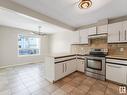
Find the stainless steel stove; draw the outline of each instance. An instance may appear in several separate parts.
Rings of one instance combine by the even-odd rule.
[[[107,49],[91,49],[90,53],[88,53],[90,54],[86,56],[86,75],[92,77],[102,80],[105,80],[106,72],[106,68],[105,57],[107,54]]]

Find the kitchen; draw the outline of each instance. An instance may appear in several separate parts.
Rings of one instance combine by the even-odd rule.
[[[0,53],[0,95],[126,95],[127,93],[127,16],[126,5],[127,1],[125,0],[122,1],[118,0],[115,2],[112,0],[108,0],[104,1],[100,0],[57,0],[53,1],[49,0],[33,0],[29,1],[23,0],[0,0]],[[118,7],[120,3],[122,7]]]
[[[46,58],[46,77],[49,81],[53,83],[58,81],[58,80],[63,78],[76,71],[81,72],[88,76],[105,81],[109,81],[116,84],[123,85],[123,86],[127,84],[127,67],[126,62],[127,64],[126,55],[126,48],[127,50],[126,39],[127,35],[126,34],[126,28],[122,28],[125,27],[127,27],[126,25],[126,21],[120,21],[122,22],[117,22],[109,24],[100,25],[96,27],[88,28],[85,29],[81,31],[74,32],[73,35],[77,35],[72,37],[76,38],[76,40],[74,40],[73,44],[71,44],[71,54],[65,54],[51,55]],[[86,38],[86,34],[88,34],[87,36]],[[90,34],[88,33],[89,31],[90,33]],[[47,69],[51,68],[50,69],[50,70]],[[58,72],[59,70],[59,74]]]

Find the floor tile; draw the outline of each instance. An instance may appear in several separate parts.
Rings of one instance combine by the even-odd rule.
[[[119,94],[119,85],[109,82],[97,80],[93,78],[87,76],[86,77],[84,73],[76,72],[75,72],[64,78],[60,80],[59,80],[53,84],[46,80],[45,77],[45,73],[44,69],[45,67],[43,63],[38,63],[36,64],[32,64],[20,66],[12,67],[10,68],[0,69],[0,95],[126,95],[124,94]]]
[[[66,92],[61,89],[57,89],[56,91],[51,94],[52,95],[68,95]]]
[[[58,87],[52,84],[46,87],[44,87],[44,91],[45,90],[50,93],[51,93],[58,89]]]
[[[70,93],[70,95],[85,95],[85,92],[80,89],[77,88],[73,89]]]
[[[62,90],[68,93],[70,93],[75,87],[72,86],[68,84],[66,84],[60,88],[62,89]]]

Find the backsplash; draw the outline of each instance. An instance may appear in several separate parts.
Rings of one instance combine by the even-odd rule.
[[[88,45],[71,45],[71,53],[80,54],[88,54],[90,49]]]
[[[127,43],[123,43],[121,44],[108,44],[109,54],[110,55],[120,55],[127,56]]]
[[[107,38],[97,38],[95,39],[89,39],[89,44],[84,44],[74,45],[76,44],[72,45],[71,46],[71,51],[72,53],[83,54],[88,54],[91,48],[108,48],[108,55],[114,55],[127,56],[127,43],[117,43],[107,44]]]
[[[89,43],[90,48],[108,48],[107,39],[108,38],[97,38],[95,39],[90,39],[89,41],[90,45]]]
[[[108,38],[99,38],[97,39],[93,39],[89,40],[89,44],[83,44],[75,45],[77,44],[71,45],[71,53],[82,54],[89,54],[90,49],[93,48],[108,48],[107,39]]]

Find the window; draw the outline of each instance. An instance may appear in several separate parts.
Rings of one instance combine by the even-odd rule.
[[[36,55],[40,54],[40,38],[38,37],[31,36],[27,36],[20,34],[18,36],[18,54],[21,55]]]

